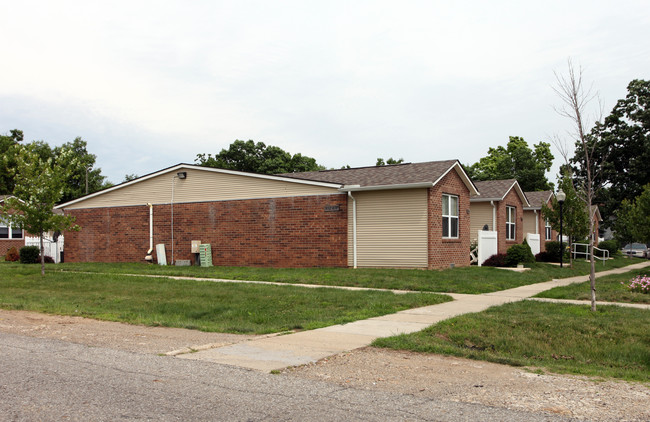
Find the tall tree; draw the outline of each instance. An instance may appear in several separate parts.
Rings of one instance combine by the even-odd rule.
[[[594,175],[594,183],[605,188],[597,192],[596,199],[605,218],[612,215],[624,199],[631,200],[641,194],[644,186],[650,182],[650,121],[650,80],[635,79],[628,84],[626,98],[618,100],[611,112],[602,123],[595,123],[586,147],[593,150],[593,166],[599,169],[599,173]],[[587,176],[582,167],[578,165],[583,159],[585,151],[581,145],[577,145],[572,163],[576,164],[577,176],[584,180]]]
[[[471,166],[464,166],[469,176],[475,181],[508,179],[515,178],[524,191],[530,191],[553,190],[553,184],[548,181],[546,174],[551,168],[554,157],[551,152],[549,143],[543,142],[534,145],[532,150],[522,137],[511,136],[506,147],[500,146],[488,149],[488,155],[482,158]]]
[[[391,157],[386,160],[382,158],[377,158],[376,165],[376,166],[393,165],[399,164],[404,162],[403,158],[398,159],[394,159]]]
[[[16,129],[10,131],[10,135],[0,136],[0,153],[2,154],[0,160],[0,194],[11,194],[14,187],[14,174],[16,165],[17,155],[24,144],[20,144],[24,138],[23,131]],[[49,145],[43,141],[33,141],[29,144],[32,151],[38,155],[43,161],[53,157],[53,152]]]
[[[23,140],[23,132],[19,130],[15,129],[10,131],[10,135],[0,135],[0,194],[10,194],[13,190],[14,183],[13,178],[10,173],[10,169],[15,167],[15,159],[18,143]]]
[[[635,242],[650,243],[650,183],[644,187],[641,194],[633,200],[624,199],[615,213],[616,218],[614,224],[615,236],[622,244],[630,242]]]
[[[69,174],[68,169],[55,163],[51,157],[45,160],[41,157],[36,149],[36,145],[20,146],[16,159],[16,167],[10,171],[15,180],[15,184],[12,197],[7,198],[0,210],[3,218],[11,223],[15,227],[19,227],[32,234],[38,235],[40,239],[41,275],[45,275],[43,238],[46,232],[51,231],[78,230],[73,217],[53,213],[53,208],[60,199],[64,191],[65,182]],[[60,156],[65,158],[68,163],[74,160],[72,150],[65,149],[60,152]]]
[[[195,161],[199,165],[218,168],[265,174],[274,174],[321,170],[325,168],[317,164],[314,158],[304,156],[299,153],[293,155],[276,146],[266,145],[262,142],[236,140],[226,149],[222,149],[217,155],[205,154],[197,154]]]
[[[91,193],[97,192],[105,187],[106,177],[101,175],[101,168],[94,168],[96,161],[96,155],[89,153],[87,149],[87,142],[80,137],[76,137],[72,142],[65,143],[59,147],[55,147],[53,151],[56,163],[60,166],[67,169],[68,176],[65,184],[61,202],[66,202]],[[70,150],[73,154],[62,153]]]
[[[577,148],[581,148],[582,154],[576,155],[576,164],[579,170],[584,176],[578,190],[582,197],[588,210],[591,210],[599,186],[597,176],[597,168],[594,163],[595,152],[600,144],[600,138],[588,134],[585,113],[590,101],[596,96],[591,94],[590,90],[583,87],[582,69],[575,70],[569,59],[567,77],[556,74],[557,86],[554,90],[562,102],[562,106],[556,110],[560,115],[569,119],[574,127],[574,141]],[[596,312],[595,261],[594,254],[594,236],[589,236],[591,303],[591,310]],[[589,217],[589,233],[594,233],[594,219]]]

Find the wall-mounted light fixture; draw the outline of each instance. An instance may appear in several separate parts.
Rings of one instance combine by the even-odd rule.
[[[187,175],[187,172],[183,171],[184,172],[179,172],[177,173],[177,177],[180,179],[186,179]]]

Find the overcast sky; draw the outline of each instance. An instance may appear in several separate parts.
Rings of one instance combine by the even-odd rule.
[[[556,72],[566,74],[568,57],[584,69],[584,76],[599,92],[607,115],[632,79],[650,79],[650,4],[646,1],[393,1],[245,1],[58,1],[0,0],[0,134],[15,128],[24,130],[26,141],[43,140],[54,146],[82,137],[110,182],[120,183],[126,174],[143,175],[182,162],[193,163],[197,153],[217,153],[236,139],[260,141],[312,157],[327,167],[374,165],[377,157],[403,158],[408,162],[456,159],[470,164],[485,156],[490,146],[506,145],[509,136],[522,136],[532,145],[556,135],[565,136],[570,124],[552,109],[560,103],[553,89]]]

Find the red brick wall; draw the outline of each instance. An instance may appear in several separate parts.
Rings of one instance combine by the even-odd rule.
[[[516,189],[511,189],[510,191],[502,201],[497,202],[497,227],[496,229],[498,233],[498,253],[506,253],[509,247],[515,244],[521,244],[523,241],[524,232],[523,221],[523,205],[521,199],[515,190]],[[506,206],[512,206],[516,208],[515,214],[516,222],[516,231],[514,240],[506,240]]]
[[[449,268],[450,264],[460,267],[470,265],[470,216],[468,211],[470,207],[470,197],[468,189],[456,172],[452,170],[435,186],[429,189],[428,198],[429,231],[428,236],[429,240],[428,263],[429,269],[438,269]],[[442,194],[450,194],[459,196],[459,239],[442,239]]]
[[[332,267],[347,267],[347,200],[346,195],[328,195],[198,203],[174,204],[174,259],[194,259],[191,249],[191,240],[198,240],[211,244],[213,265],[236,266],[305,267],[327,266]],[[149,206],[140,206],[70,210],[66,212],[76,217],[76,223],[82,227],[81,232],[65,232],[65,262],[143,262],[149,246]],[[171,205],[155,205],[153,209],[154,219],[154,244],[165,243],[167,260],[171,262]],[[338,206],[338,210],[333,211],[331,206]]]
[[[15,247],[19,252],[21,247],[25,246],[25,241],[24,237],[29,234],[23,231],[23,239],[0,239],[0,256],[4,257],[10,248]],[[10,213],[14,212],[12,208],[9,212]],[[4,203],[4,201],[0,201],[0,202]]]
[[[25,239],[0,239],[0,256],[5,256],[7,252],[11,247],[15,247],[17,251],[20,251],[20,247],[21,248],[26,245],[25,244]]]

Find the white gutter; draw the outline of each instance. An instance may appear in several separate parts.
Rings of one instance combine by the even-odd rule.
[[[366,186],[362,187],[358,185],[345,185],[338,190],[344,192],[366,191],[381,190],[413,189],[414,188],[429,188],[434,186],[434,184],[430,182],[424,182],[422,183],[399,184],[391,185],[386,185]]]
[[[351,191],[347,191],[348,195],[352,200],[353,222],[353,268],[357,269],[357,229],[356,206],[356,199],[352,195]]]
[[[492,229],[493,231],[497,231],[496,226],[496,204],[491,199],[490,204],[491,204],[493,208],[492,219],[493,226]]]

